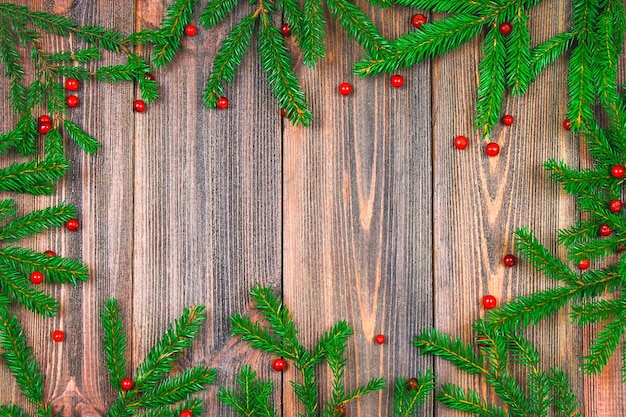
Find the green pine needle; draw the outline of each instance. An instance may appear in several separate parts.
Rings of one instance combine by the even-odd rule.
[[[34,210],[27,214],[21,217],[15,217],[7,224],[0,228],[0,241],[7,242],[12,242],[49,230],[53,227],[60,227],[64,225],[66,221],[77,216],[77,209],[72,205],[63,203],[57,206],[53,206],[40,210]]]
[[[423,406],[435,387],[435,375],[431,370],[427,370],[424,374],[418,373],[416,377],[409,379],[399,377],[394,385],[393,406],[394,417],[409,417],[415,415],[418,411]]]
[[[437,329],[428,328],[423,330],[420,334],[416,335],[413,343],[415,347],[420,348],[422,354],[431,354],[441,357],[460,369],[471,374],[487,374],[490,372],[484,367],[482,355],[476,352],[471,345],[466,344],[460,339],[453,338],[448,335],[437,330]]]
[[[104,332],[104,338],[103,343],[106,359],[106,368],[109,373],[111,385],[117,387],[122,379],[126,376],[126,354],[127,344],[125,330],[122,315],[115,299],[108,299],[105,303],[104,309],[101,311],[100,315]]]
[[[200,15],[199,22],[207,29],[215,27],[236,7],[240,0],[211,0],[206,5],[204,11]]]
[[[69,137],[84,151],[89,154],[95,154],[97,150],[101,145],[97,140],[89,135],[77,125],[69,119],[64,119],[63,123],[65,131],[67,132]]]

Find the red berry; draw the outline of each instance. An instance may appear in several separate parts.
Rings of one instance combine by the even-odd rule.
[[[51,123],[40,123],[38,126],[38,132],[43,135],[47,134],[52,128],[52,127]]]
[[[33,271],[30,275],[30,282],[37,285],[42,283],[44,278],[42,273],[39,271]]]
[[[197,30],[196,26],[192,25],[187,25],[185,28],[185,33],[186,35],[191,37],[196,35],[197,31]]]
[[[498,155],[500,150],[500,146],[496,143],[495,142],[491,142],[487,144],[485,151],[488,156],[496,156]]]
[[[565,119],[562,124],[564,129],[568,131],[572,130],[570,129],[572,128],[570,119]]]
[[[38,122],[39,124],[50,123],[51,123],[51,119],[50,116],[46,115],[41,115],[40,117],[39,115]]]
[[[340,417],[345,417],[346,415],[346,406],[344,405],[342,405],[338,407],[337,408],[334,415]]]
[[[611,171],[611,175],[615,178],[622,178],[626,174],[626,170],[623,166],[619,165],[616,165],[612,167]]]
[[[418,382],[416,378],[410,378],[408,381],[408,389],[411,390],[418,390],[419,386]]]
[[[145,111],[146,107],[145,101],[138,99],[133,101],[133,110],[136,112],[141,112]]]
[[[155,77],[153,73],[147,73],[145,74],[144,75],[144,79],[154,81],[155,79]]]
[[[281,26],[280,30],[283,36],[287,36],[291,35],[291,30],[288,24],[287,23],[283,23]]]
[[[401,87],[404,83],[404,79],[402,75],[393,75],[391,78],[391,85],[396,88],[397,88]]]
[[[218,98],[217,103],[217,108],[220,109],[224,109],[228,108],[229,104],[229,102],[227,98],[223,96],[222,96]]]
[[[581,270],[585,270],[589,268],[590,266],[590,261],[588,258],[584,258],[579,262],[578,267]]]
[[[352,90],[353,89],[351,84],[346,82],[344,82],[340,84],[338,89],[340,94],[344,96],[347,96],[351,94]]]
[[[281,109],[281,115],[282,117],[286,117],[287,115],[287,113],[285,109]]]
[[[411,22],[412,26],[418,29],[420,29],[421,28],[423,24],[427,23],[427,18],[425,15],[421,14],[416,14],[411,17]]]
[[[599,234],[603,236],[609,236],[612,232],[612,231],[609,225],[605,224],[604,224],[600,226],[599,230]]]
[[[184,410],[180,412],[179,417],[193,417],[193,414],[191,410]]]
[[[492,295],[485,295],[482,300],[482,304],[485,309],[492,309],[496,307],[497,302],[496,298]]]
[[[132,389],[134,385],[134,384],[131,378],[125,377],[120,382],[120,386],[124,391],[128,391]]]
[[[509,126],[513,124],[514,120],[513,116],[509,115],[505,115],[503,118],[503,124]]]
[[[614,199],[610,201],[609,206],[610,211],[614,213],[621,211],[623,207],[623,204],[621,200],[617,199]]]
[[[509,22],[502,22],[504,23],[500,24],[499,29],[500,33],[505,36],[509,35],[512,31],[513,27],[512,26]]]
[[[61,330],[55,330],[52,334],[52,339],[56,342],[61,342],[64,340],[65,336],[64,332]]]
[[[504,256],[503,261],[504,265],[508,267],[512,267],[513,266],[516,264],[516,258],[515,256],[511,254],[508,254]]]
[[[66,103],[68,107],[73,108],[78,106],[80,102],[79,98],[77,96],[73,95],[70,95],[66,97]]]
[[[272,366],[273,369],[278,372],[282,372],[286,367],[286,363],[283,359],[279,358],[278,358],[273,361]]]
[[[50,250],[45,250],[47,251],[42,252],[46,255],[50,257],[55,256],[56,256],[56,253],[55,252]]]
[[[385,336],[383,334],[379,334],[375,336],[375,342],[380,345],[384,344],[386,339],[385,340]]]
[[[486,336],[479,336],[477,337],[476,338],[476,344],[480,347],[488,347],[489,345],[487,342],[486,344],[487,338]]]
[[[80,225],[80,223],[78,219],[69,219],[65,224],[66,229],[69,231],[75,231],[79,229]]]
[[[80,82],[76,79],[72,78],[67,78],[65,81],[65,89],[69,91],[74,91],[78,90],[80,86]]]
[[[454,145],[457,149],[462,150],[466,148],[468,146],[469,142],[467,137],[460,135],[455,137],[454,141]]]

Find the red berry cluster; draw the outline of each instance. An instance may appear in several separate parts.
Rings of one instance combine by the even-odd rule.
[[[65,89],[71,92],[77,91],[80,87],[80,81],[76,79],[72,78],[67,78],[65,81]],[[80,103],[79,97],[74,94],[71,94],[66,97],[66,105],[71,108],[77,107]]]
[[[46,135],[52,128],[52,122],[50,116],[46,115],[40,115],[38,119],[38,132],[43,135]]]

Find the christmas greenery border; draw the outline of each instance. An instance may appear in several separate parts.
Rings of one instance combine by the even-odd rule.
[[[423,353],[438,355],[469,374],[481,374],[507,408],[488,403],[478,393],[444,382],[436,396],[445,406],[478,415],[547,415],[552,409],[558,415],[578,415],[578,405],[565,374],[557,368],[542,370],[537,350],[522,335],[523,329],[571,304],[573,320],[580,324],[599,323],[600,329],[583,361],[583,372],[599,373],[623,341],[626,328],[626,297],[623,292],[626,262],[621,255],[626,242],[622,189],[626,174],[626,95],[616,79],[624,37],[625,9],[620,0],[573,0],[571,29],[533,47],[528,26],[528,12],[542,0],[369,0],[372,5],[383,8],[396,4],[447,15],[432,23],[420,12],[412,17],[415,30],[394,40],[386,40],[366,14],[348,0],[276,0],[251,2],[251,11],[231,29],[217,52],[202,98],[208,107],[228,107],[223,85],[232,81],[257,27],[260,62],[279,105],[294,124],[308,125],[313,118],[292,66],[285,38],[292,35],[306,65],[313,66],[324,57],[325,9],[367,53],[354,67],[355,73],[363,77],[397,70],[451,51],[482,33],[475,126],[486,139],[499,120],[505,94],[522,95],[541,72],[563,54],[568,60],[568,117],[563,126],[582,137],[593,159],[593,167],[578,170],[552,159],[544,165],[569,194],[574,195],[584,218],[568,229],[559,231],[559,243],[565,246],[569,255],[563,261],[546,249],[528,229],[517,230],[516,250],[559,285],[511,300],[472,325],[477,338],[469,343],[429,328],[416,335],[413,343]],[[176,0],[168,6],[160,27],[127,35],[98,26],[81,26],[66,18],[8,3],[0,3],[0,61],[10,82],[8,99],[18,118],[14,130],[0,134],[0,155],[15,151],[27,159],[0,169],[0,190],[20,193],[51,194],[70,165],[65,156],[64,135],[87,153],[94,153],[101,144],[66,116],[66,108],[76,106],[80,99],[73,93],[83,81],[135,82],[143,97],[133,103],[138,113],[159,96],[151,69],[165,66],[177,56],[182,35],[194,36],[196,28],[190,24],[197,0]],[[169,415],[192,416],[202,412],[202,402],[193,395],[215,380],[215,371],[199,365],[170,376],[175,357],[191,344],[204,317],[203,307],[190,307],[166,332],[129,379],[126,372],[124,329],[115,300],[108,300],[102,312],[105,353],[111,384],[119,390],[119,399],[112,404],[107,415]],[[273,366],[281,370],[288,360],[299,371],[301,379],[291,384],[307,415],[339,416],[344,414],[346,402],[384,387],[385,381],[377,378],[349,393],[342,383],[345,347],[352,328],[343,320],[321,337],[313,352],[305,350],[299,342],[287,308],[271,289],[256,286],[249,292],[268,327],[239,314],[232,317],[233,333],[253,347],[278,357]],[[43,377],[17,318],[9,309],[14,303],[48,317],[58,312],[58,301],[38,288],[42,281],[76,284],[87,279],[87,268],[79,261],[9,245],[0,248],[0,343],[7,364],[25,397],[35,405],[35,415],[52,416],[54,411],[43,400]],[[79,228],[75,207],[65,203],[19,216],[13,200],[0,200],[0,241],[10,243],[54,227]],[[261,380],[249,366],[242,366],[234,388],[220,388],[218,398],[242,415],[277,416],[271,402],[272,383]],[[394,386],[394,416],[413,416],[435,386],[432,372],[409,379],[399,379]],[[206,29],[218,25],[240,3],[235,0],[211,0],[205,6],[198,19]],[[72,51],[47,52],[42,44],[43,33],[78,37],[85,46]],[[325,404],[318,403],[316,371],[325,362],[333,376],[332,392]],[[103,52],[123,55],[126,64],[99,67]],[[26,416],[19,406],[11,404],[0,407],[5,416]],[[29,58],[35,73],[30,84],[26,84],[25,60]],[[138,44],[152,46],[149,58],[133,52]],[[514,363],[529,372],[517,378],[511,374]],[[49,114],[34,118],[35,110],[45,108]],[[626,353],[622,358],[622,376],[626,380]],[[340,93],[350,95],[351,85],[343,85]],[[62,340],[64,334],[55,332],[55,340]],[[286,20],[279,28],[273,21]]]

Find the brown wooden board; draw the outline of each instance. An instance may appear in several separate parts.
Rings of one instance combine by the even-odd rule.
[[[62,304],[57,318],[43,319],[23,310],[17,311],[46,376],[46,396],[61,416],[102,416],[115,395],[104,369],[99,312],[108,297],[118,298],[129,336],[129,367],[135,368],[184,306],[206,304],[208,319],[190,352],[182,358],[182,366],[203,363],[218,369],[218,382],[203,394],[208,415],[235,415],[216,400],[217,386],[233,386],[235,371],[247,362],[277,385],[275,401],[282,416],[293,417],[302,411],[288,380],[299,378],[292,366],[282,375],[270,371],[272,357],[253,351],[231,336],[229,318],[234,312],[254,313],[247,293],[254,284],[270,285],[283,295],[307,348],[340,319],[348,320],[354,331],[347,350],[346,388],[350,389],[384,375],[390,388],[398,376],[410,377],[431,367],[442,381],[474,388],[491,400],[496,396],[483,384],[412,348],[413,334],[431,326],[471,341],[471,321],[486,314],[479,301],[489,292],[501,302],[553,285],[522,258],[514,268],[503,267],[502,256],[512,252],[515,228],[530,227],[549,249],[564,253],[556,244],[556,229],[570,225],[577,216],[573,199],[565,195],[543,170],[542,163],[552,157],[576,166],[589,165],[579,141],[560,126],[566,112],[566,61],[563,57],[541,74],[523,98],[506,98],[505,111],[516,117],[513,126],[497,126],[490,137],[503,147],[498,158],[484,155],[485,140],[473,129],[479,50],[478,39],[433,61],[399,71],[406,79],[403,88],[391,88],[389,74],[361,80],[352,74],[352,66],[365,53],[328,14],[326,58],[312,69],[303,65],[297,48],[292,47],[292,58],[315,117],[310,127],[293,127],[282,117],[261,70],[255,40],[227,93],[231,106],[225,110],[205,109],[200,98],[220,42],[239,19],[255,7],[244,3],[217,28],[182,39],[181,51],[172,64],[154,71],[161,97],[143,113],[133,113],[132,102],[140,93],[132,84],[85,83],[78,92],[82,104],[67,115],[104,144],[96,156],[90,157],[68,142],[72,169],[53,197],[0,195],[17,199],[21,213],[65,201],[77,205],[82,225],[78,233],[58,229],[23,243],[35,248],[83,259],[90,269],[91,280],[78,286],[47,286]],[[568,371],[587,416],[619,416],[626,405],[618,360],[614,360],[600,376],[582,377],[579,358],[597,330],[576,327],[564,311],[525,333],[538,344],[545,366],[560,365]],[[98,24],[126,32],[158,26],[169,1],[56,1],[19,1],[35,10],[51,11],[85,24]],[[571,5],[563,1],[541,3],[531,15],[532,39],[537,43],[567,28]],[[415,10],[399,7],[383,10],[358,2],[390,39],[412,29],[408,21]],[[348,416],[392,416],[391,388],[348,404]],[[0,403],[26,404],[5,366],[0,364]],[[431,400],[419,416],[460,416]],[[45,38],[50,49],[74,48],[76,39]],[[470,137],[470,146],[461,152],[452,146],[455,135]],[[336,87],[345,80],[355,86],[351,96],[340,96]],[[51,330],[64,329],[67,339],[59,345],[50,340]],[[328,375],[322,369],[321,399],[329,398]],[[0,121],[3,132],[15,123],[9,116]],[[11,114],[6,100],[0,100],[3,115]],[[384,345],[373,342],[379,332],[387,337]],[[6,96],[7,82],[0,79],[0,95]],[[119,57],[107,56],[106,64],[120,63]],[[193,23],[204,5],[200,1]]]

